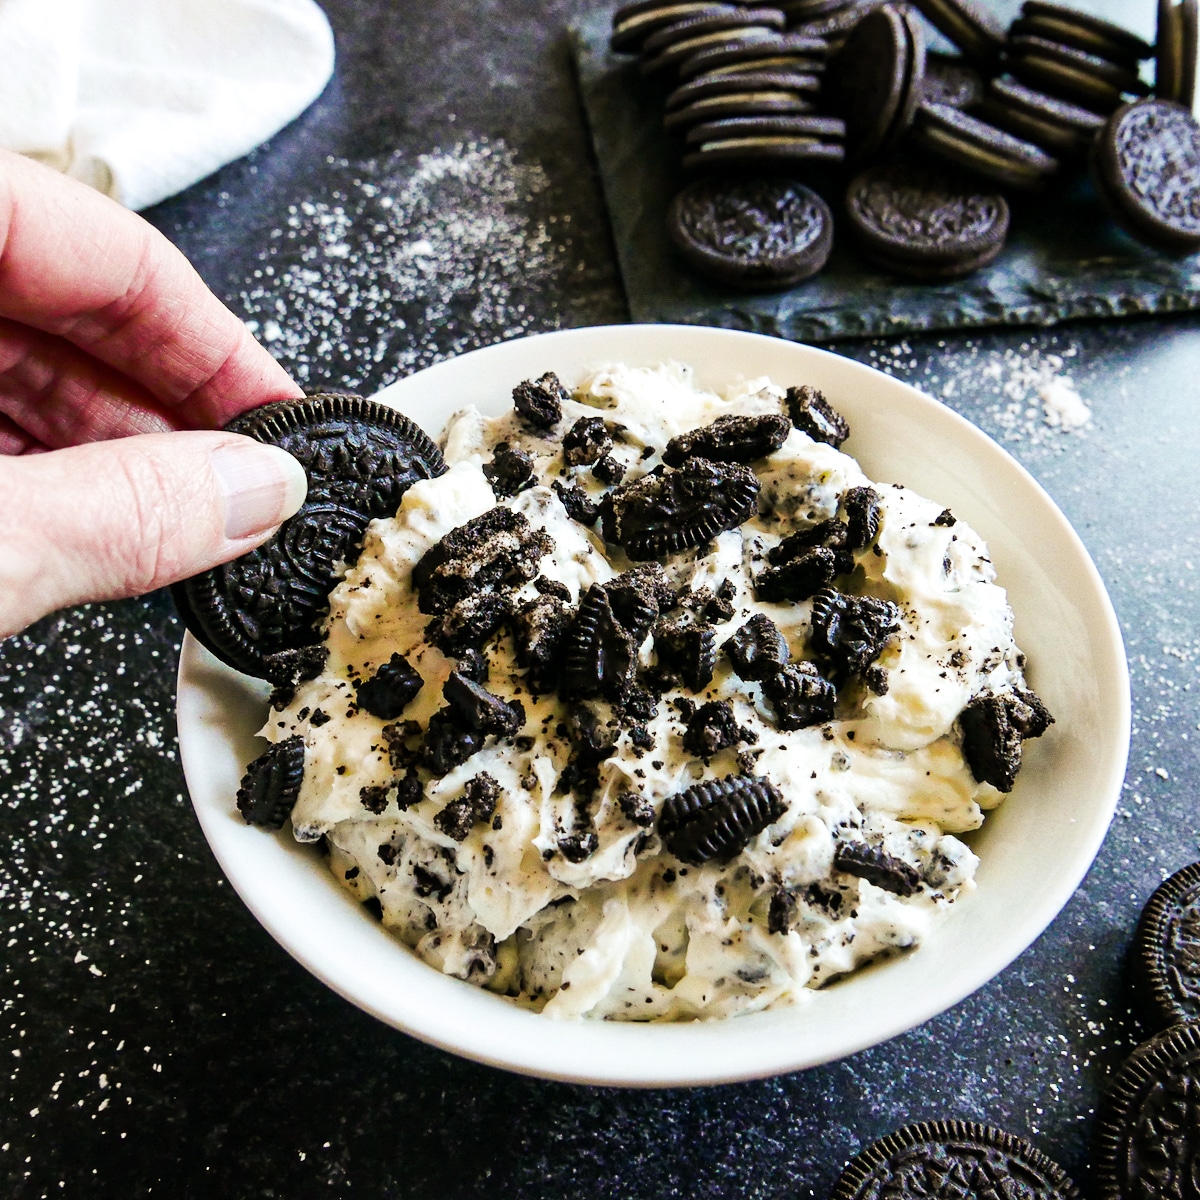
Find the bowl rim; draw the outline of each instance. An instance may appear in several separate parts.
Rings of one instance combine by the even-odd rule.
[[[244,825],[232,807],[230,738],[244,735],[237,706],[264,703],[268,688],[220,664],[188,633],[181,652],[176,699],[181,759],[198,820],[221,869],[260,923],[302,965],[350,1002],[392,1026],[449,1052],[510,1071],[564,1082],[647,1087],[703,1085],[760,1078],[819,1065],[886,1041],[952,1007],[994,977],[1039,937],[1074,893],[1096,856],[1115,811],[1127,761],[1131,719],[1128,670],[1119,625],[1101,578],[1080,539],[1049,495],[1014,458],[970,421],[905,382],[830,351],[752,333],[688,325],[614,325],[562,330],[493,344],[424,369],[381,390],[374,398],[399,406],[460,377],[509,380],[505,360],[586,363],[694,361],[729,351],[732,358],[796,360],[789,371],[831,375],[881,394],[904,414],[918,413],[943,440],[965,449],[973,468],[994,468],[1037,517],[1037,532],[1052,543],[1079,593],[1075,598],[1095,672],[1108,686],[1099,699],[1104,740],[1092,753],[1096,792],[1068,863],[1040,889],[1017,936],[1009,929],[975,961],[952,977],[925,981],[932,994],[885,1004],[870,1027],[842,1028],[837,1036],[804,1037],[805,1014],[862,981],[861,993],[880,991],[871,981],[886,971],[909,984],[905,963],[930,962],[933,940],[916,954],[866,968],[791,1007],[714,1021],[668,1024],[548,1019],[430,968],[397,941],[342,888],[312,850]],[[283,891],[280,879],[301,888]],[[1008,808],[987,817],[994,824]]]

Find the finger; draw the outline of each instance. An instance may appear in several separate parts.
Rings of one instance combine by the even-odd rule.
[[[180,410],[195,426],[222,425],[244,409],[272,400],[300,396],[301,390],[207,287],[181,253],[144,220],[91,189],[27,159],[0,150],[0,314],[62,337],[138,382],[167,407]]]
[[[24,454],[35,448],[40,448],[40,444],[23,429],[6,416],[0,413],[0,456],[12,456]]]
[[[0,636],[6,636],[49,612],[76,603],[134,595],[176,581],[244,553],[262,541],[302,504],[307,485],[301,465],[283,450],[231,434],[195,431],[142,436],[0,460]]]
[[[100,441],[141,433],[166,432],[179,428],[145,389],[61,338],[0,318],[0,411],[33,439],[48,447],[61,447],[85,442]]]

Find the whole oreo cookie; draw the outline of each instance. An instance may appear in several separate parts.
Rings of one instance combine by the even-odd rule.
[[[987,97],[979,111],[981,117],[994,125],[1059,157],[1074,158],[1087,152],[1105,123],[1105,118],[1082,107],[1046,95],[1007,78],[991,80]]]
[[[852,159],[864,163],[887,151],[909,127],[922,93],[926,56],[924,35],[916,15],[906,6],[887,4],[867,14],[850,34],[839,55],[832,85],[834,104],[847,123],[847,148]]]
[[[1197,1164],[1200,1160],[1200,1023],[1174,1026],[1138,1047],[1117,1072],[1107,1090],[1100,1123],[1095,1172],[1096,1195],[1104,1200],[1152,1200],[1193,1197],[1197,1194]]]
[[[237,559],[175,585],[171,592],[185,625],[216,656],[240,671],[284,684],[295,683],[294,651],[319,642],[318,624],[327,612],[328,598],[344,563],[353,563],[370,520],[395,514],[404,492],[416,481],[440,475],[446,470],[440,451],[428,436],[409,419],[385,405],[351,395],[321,394],[306,399],[266,405],[235,418],[225,429],[283,448],[302,462],[309,479],[308,495],[299,512],[283,524],[273,539]]]
[[[846,195],[846,216],[865,256],[884,268],[915,279],[947,279],[961,277],[993,261],[1003,248],[1009,224],[1009,208],[1002,195],[982,189],[959,177],[910,164],[897,163],[870,169],[852,181]]]
[[[1038,190],[1058,170],[1058,161],[1033,144],[1008,134],[985,122],[945,105],[925,104],[918,109],[910,137],[912,142],[928,153],[951,165],[1005,186],[1030,191]]]
[[[1099,112],[1109,113],[1120,105],[1125,95],[1145,95],[1149,90],[1133,69],[1113,63],[1101,57],[1033,36],[1020,35],[1009,38],[1007,62],[1009,70],[1021,81],[1055,96],[1080,103]]]
[[[686,170],[707,170],[716,166],[770,170],[774,168],[817,162],[840,162],[844,156],[842,141],[845,130],[844,122],[836,118],[786,114],[728,118],[704,122],[693,127],[686,136],[687,150],[681,162]]]
[[[1153,49],[1141,38],[1125,28],[1065,5],[1034,0],[1026,0],[1022,7],[1022,15],[1010,28],[1010,34],[1036,36],[1092,54],[1098,55],[1114,63],[1135,67],[1139,61],[1153,55]]]
[[[1080,1200],[1080,1191],[1059,1166],[1025,1140],[1002,1130],[973,1122],[952,1120],[916,1123],[900,1129],[867,1147],[846,1166],[829,1200],[886,1200],[921,1196],[925,1200],[960,1200],[964,1197],[1035,1197],[1039,1200]]]
[[[1094,173],[1098,187],[1117,221],[1135,236],[1170,253],[1187,254],[1200,248],[1200,124],[1186,107],[1159,99],[1146,99],[1127,106],[1114,113],[1096,143]]]
[[[1134,987],[1143,1020],[1150,1030],[1157,1031],[1178,1023],[1200,1021],[1200,863],[1193,863],[1173,875],[1157,888],[1142,912],[1135,939],[1133,953]]]
[[[732,286],[755,290],[787,288],[817,272],[827,261],[833,238],[833,218],[827,204],[814,192],[789,179],[751,176],[732,179],[700,179],[685,187],[671,202],[667,227],[673,242],[696,271]]]

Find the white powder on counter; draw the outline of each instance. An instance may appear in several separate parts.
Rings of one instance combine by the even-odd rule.
[[[268,233],[256,267],[239,292],[248,327],[303,385],[372,390],[412,371],[475,347],[481,327],[501,340],[557,327],[557,318],[536,300],[561,272],[567,249],[557,227],[569,225],[569,217],[530,217],[531,201],[548,190],[549,180],[539,163],[521,163],[504,141],[479,138],[413,158],[399,153],[382,162],[353,163],[330,159],[329,166],[345,171],[345,182],[289,205],[287,224]]]

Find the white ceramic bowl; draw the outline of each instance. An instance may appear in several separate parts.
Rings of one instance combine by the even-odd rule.
[[[862,971],[795,1007],[713,1022],[655,1025],[547,1019],[432,969],[395,940],[334,879],[314,850],[242,823],[233,800],[244,767],[264,746],[253,737],[265,714],[266,687],[219,664],[189,636],[183,647],[178,684],[178,722],[184,770],[198,817],[219,863],[247,905],[284,948],[329,986],[379,1019],[439,1047],[493,1065],[554,1079],[612,1085],[666,1086],[750,1079],[813,1066],[887,1040],[953,1005],[992,978],[1036,939],[1074,892],[1097,852],[1112,816],[1125,770],[1130,717],[1127,667],[1117,622],[1099,575],[1066,519],[1030,475],[982,432],[947,408],[883,373],[823,351],[753,334],[684,326],[616,326],[565,331],[499,344],[432,367],[388,388],[380,395],[436,435],[450,412],[470,402],[495,414],[507,407],[514,384],[552,369],[568,379],[608,362],[650,365],[670,359],[692,364],[702,387],[765,374],[782,383],[814,383],[849,418],[853,432],[847,447],[874,480],[900,482],[948,506],[984,536],[1016,614],[1016,638],[1029,657],[1031,682],[1058,722],[1033,748],[1013,793],[970,841],[981,859],[977,891],[961,899],[931,941],[915,953]]]

